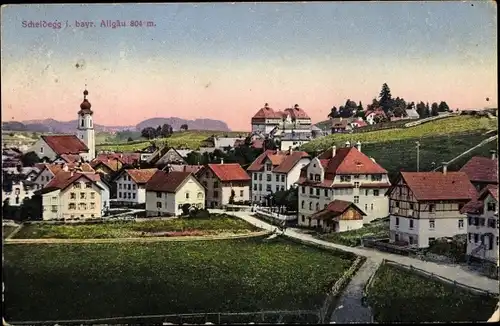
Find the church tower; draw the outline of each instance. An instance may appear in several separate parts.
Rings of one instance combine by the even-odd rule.
[[[80,109],[78,113],[78,119],[77,136],[81,141],[85,143],[89,150],[86,160],[90,161],[95,158],[95,138],[93,122],[93,112],[91,109],[91,104],[87,99],[88,91],[85,89],[83,93],[84,97],[83,101],[80,106]]]

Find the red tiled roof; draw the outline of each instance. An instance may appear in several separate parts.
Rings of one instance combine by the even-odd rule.
[[[469,200],[477,198],[477,192],[473,185],[470,182],[466,174],[462,172],[448,172],[445,174],[441,172],[400,172],[400,176],[413,193],[417,200],[425,200],[429,201],[442,200]]]
[[[467,213],[476,214],[481,214],[483,209],[483,205],[484,205],[483,201],[489,193],[498,203],[498,185],[494,185],[488,184],[477,196],[477,198],[474,198],[465,205],[459,212],[463,214]]]
[[[96,174],[71,172],[61,171],[44,187],[45,191],[43,192],[49,192],[50,190],[57,189],[63,190],[64,189],[82,177],[87,179],[93,182],[100,180],[100,176]]]
[[[169,166],[170,171],[187,172],[193,173],[194,174],[196,173],[204,167],[201,165],[183,165],[173,164]]]
[[[125,169],[125,173],[127,173],[132,179],[135,183],[139,184],[143,184],[148,182],[151,178],[158,170],[159,169],[153,168],[149,169]]]
[[[475,156],[470,159],[459,171],[466,173],[469,178],[470,182],[485,182],[493,184],[498,184],[498,159],[492,160],[491,158],[479,156]]]
[[[266,150],[265,152],[258,156],[256,160],[251,164],[247,171],[253,172],[262,171],[264,167],[264,162],[268,159],[270,160],[273,166],[272,171],[278,173],[288,173],[301,159],[310,156],[305,152],[301,151],[289,153],[288,151],[284,151]]]
[[[74,135],[55,135],[51,136],[40,136],[47,144],[57,155],[66,154],[78,154],[84,152],[88,152],[88,147],[79,139]]]
[[[80,162],[82,159],[80,155],[76,154],[62,154],[58,156],[65,161],[65,162],[70,163]]]
[[[304,110],[297,105],[295,105],[294,108],[288,108],[284,110],[285,118],[288,113],[292,119],[310,119],[310,118]]]
[[[91,162],[91,166],[94,168],[98,167],[101,164],[105,165],[107,167],[113,171],[117,171],[120,169],[122,162],[121,162],[117,159],[112,158],[110,159],[106,158],[102,158],[100,159],[96,158]]]
[[[140,153],[110,153],[106,154],[98,154],[96,158],[96,160],[104,161],[107,160],[111,159],[115,159],[119,160],[122,164],[133,164],[139,161],[140,159]]]
[[[167,173],[166,171],[158,170],[149,180],[146,184],[146,190],[149,191],[167,192],[171,193],[175,193],[178,188],[192,173],[188,172],[172,171]]]
[[[63,164],[45,164],[45,168],[49,170],[55,175],[56,175],[61,171],[63,170],[64,166]]]
[[[352,202],[340,200],[335,200],[330,202],[326,208],[316,213],[311,216],[312,219],[319,219],[332,218],[340,216],[349,208],[352,207],[360,212],[361,216],[366,216],[366,214]]]
[[[332,128],[336,128],[343,129],[347,128],[350,121],[347,119],[339,118],[335,118],[331,120],[332,125],[331,126]]]
[[[374,110],[366,110],[364,114],[365,117],[369,116],[371,113],[375,113],[377,115],[386,116],[386,115],[382,108],[378,108]]]
[[[272,109],[272,108],[266,106],[262,108],[253,116],[253,119],[268,118],[283,118],[283,112],[277,112]]]
[[[374,162],[365,154],[361,152],[355,147],[345,147],[336,149],[336,153],[334,157],[332,157],[332,150],[330,149],[322,153],[319,157],[320,160],[324,159],[328,159],[329,161],[325,171],[327,178],[339,174],[387,174],[387,171],[378,164]]]
[[[218,178],[222,181],[250,181],[250,177],[246,172],[239,164],[235,163],[228,164],[208,164],[208,166]]]
[[[481,192],[478,196],[478,200],[484,200],[484,199],[488,194],[491,195],[498,203],[498,196],[499,192],[498,189],[498,185],[487,185]]]

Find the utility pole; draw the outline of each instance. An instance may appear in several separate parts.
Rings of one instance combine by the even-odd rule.
[[[417,158],[417,172],[419,172],[419,151],[420,145],[419,141],[416,141]]]

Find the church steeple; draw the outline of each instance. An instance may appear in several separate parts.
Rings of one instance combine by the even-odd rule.
[[[87,97],[89,93],[85,84],[85,89],[83,93],[83,100],[80,105],[80,109],[78,112],[78,118],[77,135],[80,140],[86,144],[89,149],[89,153],[87,159],[88,161],[92,160],[95,156],[95,139],[93,121],[93,112],[91,109],[91,104],[88,100]]]

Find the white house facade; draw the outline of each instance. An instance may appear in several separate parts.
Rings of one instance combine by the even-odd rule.
[[[154,168],[152,169],[125,169],[115,180],[117,186],[116,190],[117,194],[116,202],[128,206],[140,205],[146,203],[146,194],[145,185],[158,169]]]

